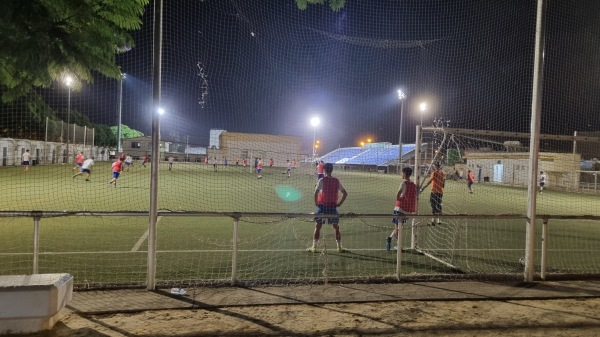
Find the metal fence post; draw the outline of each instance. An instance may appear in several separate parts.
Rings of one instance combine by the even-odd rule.
[[[234,220],[233,227],[233,231],[232,254],[232,267],[231,284],[232,286],[236,284],[237,280],[237,265],[238,243],[238,239],[239,221],[239,217],[235,217]]]
[[[397,249],[397,254],[396,275],[396,279],[400,282],[401,272],[402,250],[402,246],[403,238],[402,233],[403,225],[402,220],[401,218],[397,218],[398,222],[398,228]]]
[[[547,262],[547,246],[548,224],[548,219],[543,219],[542,234],[541,260],[541,273],[540,275],[542,280],[545,280],[546,276]]]
[[[37,216],[34,216],[34,222],[33,243],[33,259],[32,274],[36,274],[38,273],[38,269],[39,241],[39,233],[40,221],[41,217]]]

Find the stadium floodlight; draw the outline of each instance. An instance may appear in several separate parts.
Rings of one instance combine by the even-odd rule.
[[[157,110],[157,112],[160,114],[158,115],[162,115],[166,112],[165,111],[164,109],[159,107]]]
[[[117,151],[118,153],[122,152],[122,105],[123,87],[123,83],[126,78],[126,74],[125,73],[121,73],[121,78],[119,84],[119,97],[118,118],[118,136]]]
[[[421,120],[420,124],[422,127],[423,120],[423,116],[427,110],[428,106],[429,105],[425,102],[421,102],[423,103],[420,103],[419,107],[421,114]]]
[[[400,110],[399,134],[399,155],[397,168],[397,172],[400,173],[400,168],[402,161],[402,150],[403,146],[402,139],[403,114],[404,106],[404,102],[407,97],[405,93],[401,90],[399,89],[398,91],[397,89],[398,97],[401,103]]]
[[[313,135],[312,158],[312,162],[316,161],[315,160],[315,149],[316,133],[316,129],[317,127],[320,123],[321,122],[319,117],[315,117],[311,118],[310,122],[313,127]]]
[[[67,163],[68,163],[71,156],[70,156],[69,152],[70,132],[70,120],[71,92],[71,88],[73,83],[73,79],[72,77],[67,75],[64,79],[64,83],[68,88],[68,96],[67,127],[67,142],[66,147]]]

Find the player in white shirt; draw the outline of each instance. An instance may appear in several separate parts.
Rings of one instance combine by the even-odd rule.
[[[28,149],[23,153],[22,158],[22,164],[24,167],[24,172],[28,172],[30,163],[31,155]]]
[[[174,162],[174,158],[173,156],[169,156],[168,159],[168,169],[171,170],[172,170],[173,162]]]
[[[129,171],[129,167],[133,165],[133,160],[131,156],[129,155],[127,155],[124,162],[126,166],[127,170],[128,171]]]
[[[540,171],[540,177],[539,184],[540,188],[539,192],[542,193],[543,190],[546,184],[547,184],[548,178],[546,173],[542,171]]]
[[[85,160],[82,165],[80,172],[73,175],[73,179],[77,176],[83,174],[83,173],[87,173],[86,181],[89,181],[91,176],[91,166],[94,165],[94,157],[92,157]]]

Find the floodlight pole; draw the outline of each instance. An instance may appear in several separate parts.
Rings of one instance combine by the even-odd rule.
[[[70,155],[69,151],[70,135],[70,120],[71,92],[71,82],[69,81],[67,85],[68,87],[68,107],[67,126],[67,143],[66,147],[67,163],[69,163]]]
[[[158,214],[158,187],[159,163],[160,129],[160,118],[159,109],[161,101],[161,75],[162,53],[162,48],[163,0],[154,0],[154,25],[153,68],[153,84],[152,91],[153,97],[152,120],[152,146],[150,196],[149,225],[148,234],[147,282],[147,290],[154,290],[156,286],[156,241]]]
[[[316,129],[317,127],[320,123],[320,119],[317,117],[313,117],[310,122],[313,127],[313,133],[312,152],[312,159],[311,163],[314,163],[315,159],[316,151],[315,152],[316,138]]]
[[[125,78],[126,74],[122,74],[121,77],[119,84],[119,96],[118,117],[118,135],[117,152],[120,153],[122,152],[122,110],[123,88],[123,82]]]
[[[402,165],[402,152],[403,148],[402,137],[403,118],[404,102],[405,98],[406,100],[406,95],[400,90],[398,90],[398,98],[400,99],[401,103],[400,112],[399,133],[399,156],[397,168],[397,172],[400,173],[400,169]]]
[[[544,50],[545,40],[545,17],[546,5],[543,0],[537,0],[537,13],[534,64],[533,75],[532,110],[530,130],[530,139],[528,195],[527,220],[526,233],[524,282],[532,282],[534,277],[534,261],[535,233],[537,189],[538,160],[539,152],[540,124],[542,103],[543,83]]]
[[[315,151],[316,133],[316,126],[313,126],[313,134],[312,151],[312,159],[311,163],[314,163],[315,159]]]

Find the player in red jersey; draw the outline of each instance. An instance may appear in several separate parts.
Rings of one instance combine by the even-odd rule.
[[[119,178],[120,172],[122,172],[123,168],[123,162],[120,158],[112,164],[112,173],[113,177],[111,181],[109,182],[109,186],[112,184],[114,184],[114,188],[116,188],[117,179]]]
[[[80,169],[82,166],[84,161],[84,157],[82,152],[79,152],[76,157],[76,164],[74,168],[73,169],[74,171]]]
[[[347,192],[339,180],[331,175],[333,170],[333,164],[329,163],[324,165],[325,177],[319,180],[315,188],[314,197],[314,201],[317,208],[315,214],[338,214],[337,207],[341,206],[345,200],[348,194]],[[341,236],[339,228],[339,218],[328,218],[328,223],[332,224],[334,231],[338,253],[345,252],[348,251],[341,246]],[[320,231],[324,218],[315,217],[315,227],[312,246],[307,249],[309,251],[314,253],[320,236]],[[343,193],[341,198],[338,203],[339,192]]]
[[[400,217],[394,217],[392,221],[395,225],[395,227],[393,231],[387,239],[386,246],[386,250],[390,251],[392,238],[398,238],[399,222],[401,218],[402,224],[406,223],[408,219],[404,215],[413,213],[416,211],[417,197],[417,186],[409,179],[413,172],[412,168],[408,167],[404,167],[402,170],[403,176],[403,181],[396,195],[396,201],[393,214]]]

